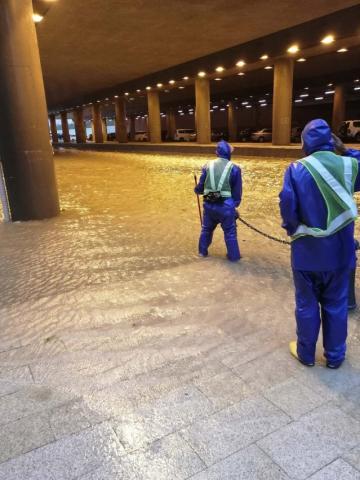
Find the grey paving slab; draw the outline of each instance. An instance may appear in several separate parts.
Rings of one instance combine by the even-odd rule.
[[[291,478],[304,479],[319,470],[356,445],[360,442],[360,424],[351,417],[347,415],[338,408],[330,405],[324,405],[286,426],[259,441],[258,444]]]
[[[101,415],[88,407],[81,398],[80,400],[75,400],[55,408],[48,412],[48,419],[55,436],[57,439],[70,434],[78,432],[98,423],[102,422],[106,420],[105,416]]]
[[[149,449],[145,451],[138,451],[124,458],[124,464],[127,468],[127,475],[131,475],[131,469],[134,473],[130,478],[133,480],[184,480],[205,468],[205,465],[192,449],[179,435],[175,433],[153,443]]]
[[[251,386],[259,391],[263,391],[271,387],[287,380],[301,371],[306,368],[293,359],[288,352],[288,348],[279,348],[263,356],[238,367],[234,367],[234,371]]]
[[[309,480],[360,480],[360,472],[352,467],[346,462],[341,459],[339,459],[324,468],[309,478]]]
[[[319,394],[304,385],[297,379],[292,378],[267,390],[263,394],[265,397],[281,409],[291,417],[296,419],[326,402],[326,400]]]
[[[291,420],[288,416],[264,398],[259,396],[254,398],[244,400],[238,404],[232,406],[206,418],[196,422],[189,427],[181,431],[181,435],[187,440],[207,465],[211,465],[216,462],[241,449],[246,447],[257,440],[287,424]]]
[[[209,378],[202,378],[193,382],[211,401],[216,409],[221,409],[233,404],[237,403],[255,393],[255,389],[251,387],[231,371],[229,370]]]
[[[44,357],[50,358],[66,350],[64,345],[55,335],[50,337],[47,337],[22,347],[6,351],[0,352],[0,366],[21,366],[30,364]]]
[[[6,395],[13,393],[22,388],[22,385],[14,382],[0,381],[0,397]]]
[[[352,416],[357,420],[360,421],[360,385],[354,388],[349,390],[341,395],[338,396],[334,402],[340,408],[346,413]]]
[[[0,463],[24,453],[52,442],[55,438],[50,426],[47,415],[41,414],[36,415],[0,426],[0,436],[1,440],[0,445]]]
[[[213,405],[204,394],[194,387],[190,385],[171,392],[161,397],[152,403],[138,410],[132,414],[128,414],[121,417],[114,418],[111,422],[115,431],[124,447],[130,451],[137,448],[142,447],[191,423],[200,417],[208,416],[213,413],[214,409]]]
[[[32,414],[56,407],[73,399],[73,396],[52,388],[35,385],[27,386],[13,393],[0,398],[0,425],[11,422]]]
[[[344,454],[343,457],[345,460],[358,470],[360,471],[360,445],[350,451]]]
[[[26,454],[1,464],[0,467],[0,480],[71,480],[95,470],[101,466],[119,459],[124,453],[124,451],[113,430],[108,424],[102,424],[91,429],[86,430],[76,435],[67,437],[32,451]]]
[[[0,381],[17,382],[27,384],[33,384],[34,382],[32,375],[28,366],[23,366],[19,367],[0,367]]]

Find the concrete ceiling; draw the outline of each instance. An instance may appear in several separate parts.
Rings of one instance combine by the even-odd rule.
[[[49,109],[69,104],[77,99],[120,84],[241,44],[334,12],[358,4],[357,0],[303,0],[299,2],[284,0],[269,1],[265,0],[154,0],[150,2],[145,0],[58,0],[52,3],[42,23],[38,24],[37,29]],[[46,0],[34,0],[34,6],[45,4]]]

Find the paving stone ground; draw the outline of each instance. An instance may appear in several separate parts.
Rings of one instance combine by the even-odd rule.
[[[294,338],[293,295],[288,248],[260,237],[241,226],[238,233],[243,257],[239,265],[227,263],[220,230],[216,234],[209,259],[198,259],[196,252],[199,229],[192,174],[207,158],[75,152],[60,152],[55,158],[63,215],[53,220],[0,225],[2,260],[0,266],[0,480],[306,480],[360,480],[360,314],[354,311],[349,320],[348,358],[339,371],[326,370],[319,342],[316,366],[312,370],[302,366],[290,357],[286,345]],[[240,213],[249,221],[275,235],[282,236],[276,200],[287,159],[240,159],[244,174],[244,198]]]

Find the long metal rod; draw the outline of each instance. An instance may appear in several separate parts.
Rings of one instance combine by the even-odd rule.
[[[199,214],[201,226],[202,226],[203,223],[202,218],[202,214],[201,210],[200,199],[198,194],[196,194],[197,198],[197,201]],[[197,177],[195,173],[194,176],[195,186],[197,186]]]

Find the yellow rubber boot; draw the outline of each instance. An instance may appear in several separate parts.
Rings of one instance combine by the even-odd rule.
[[[314,366],[314,363],[306,363],[299,358],[297,351],[297,341],[291,341],[289,344],[289,348],[291,355],[295,358],[301,363],[306,366],[310,366],[308,367]]]

